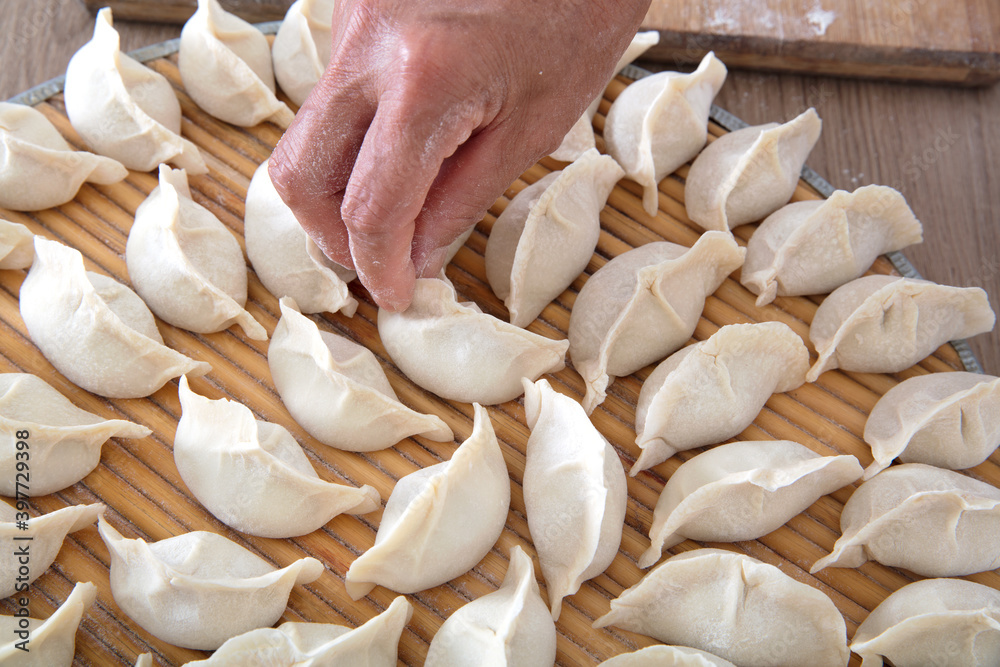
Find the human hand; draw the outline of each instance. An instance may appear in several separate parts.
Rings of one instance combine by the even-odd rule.
[[[616,61],[635,33],[651,0],[482,0],[472,3],[455,0],[342,0],[335,10],[332,56],[328,68],[272,154],[269,170],[275,187],[311,237],[332,260],[354,269],[379,305],[394,311],[408,306],[416,277],[435,276],[443,264],[449,243],[474,224],[522,171],[557,147],[566,132],[611,78]]]

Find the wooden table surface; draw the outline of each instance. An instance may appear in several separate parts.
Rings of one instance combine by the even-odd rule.
[[[822,135],[807,163],[836,187],[849,190],[871,183],[890,185],[903,192],[924,227],[924,243],[904,252],[925,278],[941,283],[985,288],[995,311],[1000,305],[1000,226],[995,212],[1000,212],[1000,125],[1000,87],[968,89],[732,70],[715,103],[750,123],[788,120],[810,105],[816,108],[825,123]],[[0,100],[63,73],[72,53],[90,38],[94,19],[78,0],[0,0]],[[117,22],[123,49],[129,50],[179,36],[178,26]],[[1000,374],[1000,329],[969,341],[987,373]]]

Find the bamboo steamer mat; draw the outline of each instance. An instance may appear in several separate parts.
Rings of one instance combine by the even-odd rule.
[[[279,567],[305,555],[320,559],[328,569],[314,584],[294,587],[283,620],[326,622],[357,626],[384,610],[397,595],[381,586],[356,603],[347,596],[342,579],[350,562],[373,544],[382,511],[360,516],[340,516],[313,534],[282,541],[242,535],[215,520],[189,493],[175,468],[171,447],[180,409],[175,380],[146,399],[107,400],[82,391],[57,373],[32,344],[19,314],[17,296],[25,271],[0,271],[0,371],[36,373],[85,410],[148,425],[154,434],[142,440],[111,440],[104,446],[100,466],[83,481],[59,493],[31,500],[32,511],[44,514],[71,504],[104,502],[109,520],[127,536],[154,541],[198,529],[223,534]],[[158,322],[167,345],[212,365],[212,373],[192,381],[192,389],[211,398],[228,397],[248,405],[259,418],[284,425],[298,438],[322,478],[354,485],[372,484],[386,500],[399,477],[446,459],[472,431],[472,406],[435,397],[409,382],[389,360],[376,332],[376,308],[362,287],[351,286],[361,305],[353,319],[335,315],[313,316],[322,329],[333,330],[365,345],[378,356],[400,400],[416,409],[440,415],[456,433],[456,443],[437,443],[415,436],[387,450],[358,454],[338,451],[316,442],[293,421],[274,390],[266,360],[267,342],[250,341],[235,329],[207,335],[194,334]],[[791,439],[822,454],[853,453],[865,466],[873,459],[861,436],[867,414],[880,396],[902,379],[922,374],[976,368],[967,346],[946,345],[912,369],[896,375],[826,372],[818,382],[771,398],[756,420],[737,439]],[[45,619],[68,595],[75,581],[93,581],[99,590],[96,604],[86,613],[77,636],[76,665],[132,664],[139,653],[152,651],[156,664],[178,665],[208,655],[161,642],[132,622],[113,602],[108,579],[109,554],[94,527],[69,535],[53,567],[30,587],[30,615]],[[650,638],[613,628],[593,630],[590,623],[609,609],[609,601],[646,574],[635,563],[647,544],[653,509],[666,478],[697,451],[683,453],[628,481],[629,501],[620,552],[608,569],[564,601],[558,628],[558,665],[587,665],[654,643]],[[749,554],[826,593],[845,616],[849,637],[879,601],[917,576],[870,562],[857,569],[828,569],[810,576],[808,567],[830,551],[839,533],[839,515],[854,486],[824,497],[780,529],[755,541],[712,545]],[[522,489],[527,436],[521,400],[488,408],[511,475],[511,510],[503,533],[489,554],[470,572],[441,586],[409,596],[415,612],[399,643],[399,661],[405,665],[422,665],[430,641],[444,620],[463,604],[495,590],[504,577],[511,548],[520,544],[538,565],[527,527]],[[202,113],[184,92],[176,66],[175,43],[136,54],[174,83],[184,112],[183,134],[200,146],[211,173],[190,178],[194,199],[218,216],[242,243],[244,200],[250,177],[278,141],[281,131],[270,123],[242,130]],[[81,250],[87,267],[129,284],[124,258],[125,241],[137,207],[156,185],[154,174],[132,172],[124,182],[111,186],[85,185],[72,203],[34,214],[0,213],[38,233]],[[653,218],[642,212],[640,187],[624,179],[615,188],[601,214],[602,230],[597,250],[585,272],[528,328],[546,337],[565,338],[572,304],[586,277],[619,253],[648,242],[665,240],[691,247],[701,233],[684,214],[684,167],[661,183],[659,213]],[[808,326],[822,298],[780,298],[761,309],[733,275],[709,299],[692,339],[704,340],[725,324],[771,320],[783,321],[808,342]],[[485,312],[506,320],[506,310],[486,284],[483,254],[492,223],[517,192],[562,165],[546,158],[525,172],[494,205],[446,272],[462,296],[479,304]],[[594,424],[612,443],[628,468],[639,453],[634,443],[634,405],[650,367],[611,384],[607,401],[592,414]],[[77,148],[83,145],[66,118],[58,81],[27,96]],[[249,270],[249,311],[272,333],[279,317],[277,301]],[[549,377],[556,389],[579,400],[585,391],[581,378],[570,367]],[[793,199],[815,199],[829,194],[830,186],[813,175],[801,182]],[[621,76],[609,85],[594,125],[600,132],[609,105],[629,81]],[[967,473],[1000,486],[1000,455]],[[710,130],[712,140],[740,122],[717,109]],[[966,578],[1000,589],[996,571]],[[892,261],[882,256],[871,272],[897,273]],[[754,226],[737,228],[737,239],[744,245]],[[701,546],[689,540],[668,551],[676,553]],[[13,613],[11,599],[0,602],[0,613]],[[905,258],[894,258],[907,271]]]

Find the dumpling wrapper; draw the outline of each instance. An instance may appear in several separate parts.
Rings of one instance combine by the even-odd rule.
[[[624,173],[612,158],[591,149],[563,170],[550,173],[518,193],[494,223],[485,250],[486,275],[493,292],[503,300],[509,311],[511,324],[525,328],[584,271],[594,252],[600,235],[600,214],[612,189]]]
[[[600,663],[600,667],[736,667],[733,663],[703,651],[686,647],[676,646],[655,645],[636,651],[620,655]]]
[[[228,640],[208,659],[186,663],[186,667],[244,667],[248,665],[281,666],[363,665],[367,667],[393,667],[397,666],[398,641],[414,610],[404,596],[395,598],[386,610],[355,629],[340,625],[320,623],[286,622],[276,628],[263,628],[251,631]]]
[[[336,4],[335,0],[297,0],[288,9],[278,30],[271,48],[274,75],[278,85],[296,106],[301,106],[325,70],[330,59],[332,47],[332,17]]]
[[[724,231],[766,217],[788,202],[795,191],[805,161],[819,137],[822,124],[814,109],[810,108],[791,121],[781,125],[774,123],[748,127],[725,134],[707,146],[694,161],[686,178],[685,191],[686,210],[690,219],[704,229]]]
[[[977,373],[949,372],[930,374],[907,379],[884,394],[871,410],[864,431],[864,439],[871,446],[875,461],[865,470],[864,478],[868,479],[888,467],[896,457],[906,463],[923,463],[949,469],[966,469],[983,463],[1000,445],[1000,378]]]
[[[61,205],[72,200],[85,181],[109,186],[122,180],[129,174],[127,168],[116,160],[84,151],[74,151],[50,121],[38,109],[24,105],[0,101],[0,207],[18,211],[36,211]]]
[[[150,395],[171,379],[185,374],[200,375],[212,370],[208,363],[193,360],[164,345],[152,314],[140,297],[125,286],[109,277],[86,271],[79,251],[40,237],[35,237],[36,258],[19,291],[20,312],[32,340],[51,364],[77,386],[99,395],[111,398],[138,398]]]
[[[962,474],[918,463],[909,463],[888,468],[860,486],[844,506],[840,519],[842,534],[830,554],[816,561],[809,572],[814,573],[828,567],[858,567],[870,559],[888,566],[904,568],[925,577],[944,577],[961,576],[1000,568],[1000,489]]]
[[[972,336],[992,330],[995,320],[986,292],[979,288],[963,288],[940,285],[928,281],[883,275],[870,275],[852,281],[837,289],[824,300],[815,313],[809,334],[819,357],[806,376],[807,381],[814,383],[823,372],[834,369],[872,373],[892,373],[904,370],[918,363],[948,341]]]
[[[882,667],[886,658],[898,667],[933,665],[937,667],[988,667],[1000,664],[1000,592],[988,586],[960,579],[930,579],[913,582],[892,593],[875,608],[858,628],[851,644],[851,650],[862,657],[862,667]]]
[[[551,339],[530,332],[483,313],[475,304],[458,303],[454,287],[444,279],[417,279],[411,306],[405,311],[393,313],[380,308],[378,315],[378,330],[385,349],[396,366],[411,380],[423,388],[443,398],[492,405],[515,399],[522,393],[521,378],[536,379],[542,375],[564,369],[568,341]]]
[[[710,542],[731,542],[756,539],[774,531],[822,497],[858,480],[863,471],[855,456],[821,456],[801,444],[790,441],[744,441],[720,445],[700,454],[681,464],[668,480],[657,503],[650,532],[651,546],[639,559],[639,566],[645,568],[659,560],[663,549],[671,548],[686,539]]]
[[[606,118],[604,131],[608,152],[623,168],[628,178],[643,186],[643,208],[649,216],[655,215],[659,205],[658,185],[665,177],[696,156],[706,144],[709,113],[712,102],[724,83],[727,75],[726,66],[709,51],[694,72],[687,74],[676,72],[661,72],[638,80],[626,87],[612,104]]]
[[[593,126],[593,120],[599,108],[603,93],[594,99],[583,115],[576,122],[564,137],[559,147],[550,155],[553,159],[566,162],[571,162],[577,159],[591,148],[596,148],[596,144]],[[615,67],[615,75],[646,52],[651,47],[659,43],[660,36],[658,31],[653,30],[636,33]]]
[[[588,384],[583,404],[588,415],[605,399],[607,387],[614,378],[631,374],[677,350],[691,338],[704,307],[706,298],[718,288],[728,275],[743,263],[745,250],[738,246],[731,234],[720,232],[705,232],[690,249],[668,242],[648,243],[615,257],[591,276],[580,291],[571,312],[569,328],[570,354],[575,368]]]
[[[172,325],[199,333],[214,333],[238,324],[251,339],[267,340],[267,332],[245,308],[248,286],[247,270],[238,241],[216,216],[192,199],[186,173],[161,164],[159,171],[159,184],[139,206],[126,243],[126,261],[130,279],[137,292],[156,315]]]
[[[741,275],[741,283],[758,297],[756,305],[760,307],[772,302],[776,296],[825,294],[863,275],[881,254],[898,250],[922,241],[922,227],[903,197],[898,191],[886,186],[868,185],[850,193],[838,189],[826,200],[813,200],[790,203],[768,216],[754,232],[748,243],[746,260]]]
[[[57,492],[78,482],[98,466],[103,444],[110,438],[144,438],[152,432],[147,427],[124,420],[108,420],[78,408],[55,389],[35,375],[16,373],[1,373],[0,378],[0,449],[0,495],[14,497],[18,495],[16,469],[18,451],[16,441],[27,442],[30,449],[30,483],[21,487],[21,494],[35,497]],[[28,430],[28,438],[17,438],[17,432]]]
[[[593,426],[582,407],[572,398],[555,392],[546,380],[531,382],[525,379],[525,415],[530,434],[527,444],[523,489],[529,530],[538,554],[541,569],[546,581],[553,620],[559,620],[563,598],[576,593],[584,582],[604,572],[617,554],[621,543],[627,500],[626,478],[621,460],[606,438]]]
[[[434,636],[427,653],[425,667],[464,667],[468,665],[508,665],[520,667],[551,667],[556,661],[556,629],[548,608],[542,599],[535,577],[531,559],[519,545],[511,549],[508,569],[499,589],[470,602],[456,611],[447,619]]]
[[[241,404],[226,399],[212,400],[191,391],[186,377],[181,377],[179,395],[182,411],[174,441],[174,459],[182,479],[194,495],[215,517],[232,528],[251,535],[273,538],[288,538],[313,532],[341,513],[365,514],[381,507],[379,492],[370,486],[355,487],[327,482],[319,478],[302,449],[289,432],[280,425],[255,419],[250,410]]]
[[[473,433],[448,460],[408,474],[397,482],[386,504],[373,546],[351,564],[344,579],[347,592],[355,601],[365,596],[378,584],[400,593],[415,593],[442,584],[461,575],[475,567],[496,543],[506,522],[510,501],[510,481],[507,468],[486,409],[476,403]]]
[[[674,556],[651,571],[640,581],[611,602],[611,611],[595,621],[594,628],[613,626],[649,636],[666,643],[688,646],[709,652],[742,667],[846,667],[849,659],[844,618],[829,597],[813,587],[795,580],[777,568],[745,555],[717,549],[698,549]]]
[[[283,202],[275,189],[268,173],[268,160],[258,167],[252,178],[246,195],[244,229],[247,256],[257,275],[268,290],[279,299],[285,296],[293,297],[303,313],[340,312],[349,317],[353,316],[359,304],[350,293],[347,283],[357,275],[329,260],[305,232],[288,206]]]
[[[69,667],[74,663],[76,633],[84,613],[93,603],[96,597],[97,587],[89,582],[80,582],[75,584],[71,593],[59,608],[45,621],[28,617],[28,631],[20,627],[23,619],[12,616],[0,616],[0,663],[7,667]],[[17,645],[23,642],[27,651],[21,650]]]
[[[186,91],[201,108],[216,118],[238,126],[250,127],[269,120],[283,129],[288,127],[295,115],[290,108],[275,96],[275,84],[270,47],[264,34],[252,25],[221,7],[217,0],[198,0],[198,9],[184,25],[180,39],[178,67]]]
[[[419,435],[438,442],[452,442],[455,436],[447,424],[437,416],[418,412],[400,403],[375,355],[364,347],[341,335],[320,330],[314,322],[297,311],[295,301],[286,296],[279,301],[281,316],[268,349],[268,363],[275,386],[283,402],[298,424],[319,441],[329,446],[350,451],[373,451],[390,447],[410,436]]]
[[[120,38],[113,26],[111,9],[106,7],[98,12],[93,38],[75,53],[67,67],[64,90],[66,113],[73,127],[91,149],[137,171],[151,171],[162,163],[172,163],[194,174],[207,174],[208,169],[196,145],[181,136],[181,107],[171,84],[165,77],[120,51]]]
[[[0,269],[22,269],[30,267],[34,257],[33,240],[34,236],[28,228],[23,225],[0,218]]]
[[[631,470],[631,475],[663,462],[679,451],[720,443],[739,434],[752,423],[773,393],[783,393],[801,386],[809,363],[808,350],[800,337],[785,324],[778,322],[765,322],[756,324],[738,324],[723,326],[708,339],[680,350],[658,365],[643,384],[639,394],[636,410],[637,443],[643,451]]]
[[[98,503],[86,505],[73,505],[37,517],[26,519],[27,529],[19,528],[16,523],[19,512],[5,502],[0,502],[0,599],[26,591],[28,586],[48,570],[61,548],[67,534],[81,530],[95,523],[104,510],[104,505]]]
[[[110,580],[112,594],[117,605],[142,628],[162,641],[186,648],[214,651],[230,638],[248,631],[273,625],[284,613],[292,586],[314,582],[325,570],[320,562],[310,557],[302,558],[281,569],[277,569],[245,548],[220,535],[203,531],[192,532],[148,544],[142,539],[126,539],[102,517],[97,528],[111,555]]]

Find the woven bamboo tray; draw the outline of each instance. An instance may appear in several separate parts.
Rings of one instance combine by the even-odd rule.
[[[71,504],[104,502],[109,520],[127,536],[154,541],[197,529],[221,533],[280,567],[307,554],[322,561],[328,570],[312,585],[294,588],[284,619],[328,622],[356,626],[384,610],[397,594],[380,587],[356,603],[347,596],[342,579],[350,563],[373,543],[381,513],[337,517],[322,529],[301,538],[282,540],[255,538],[235,532],[213,518],[188,492],[173,463],[172,442],[180,412],[175,380],[147,399],[105,400],[78,389],[55,371],[32,344],[19,314],[17,297],[25,272],[0,270],[0,371],[35,372],[87,411],[146,424],[154,431],[147,439],[108,441],[99,468],[68,490],[31,501],[34,512],[47,513]],[[299,439],[322,478],[357,485],[368,482],[387,498],[399,477],[449,458],[457,445],[410,438],[387,450],[363,454],[341,452],[318,443],[293,422],[274,389],[266,362],[267,343],[249,340],[234,330],[199,336],[159,322],[166,343],[189,356],[210,362],[214,371],[191,382],[194,390],[211,398],[228,397],[248,405],[259,418],[283,424]],[[947,345],[915,367],[897,375],[826,372],[818,382],[771,398],[756,420],[738,439],[792,439],[822,454],[853,453],[865,466],[873,459],[861,436],[867,414],[881,395],[905,377],[977,367],[968,347]],[[31,616],[46,618],[68,595],[75,581],[92,581],[99,589],[97,601],[84,618],[78,634],[76,665],[132,664],[139,653],[152,651],[156,664],[179,665],[207,654],[169,645],[149,635],[120,611],[111,596],[108,577],[109,553],[93,527],[70,535],[53,567],[29,588]],[[609,609],[609,601],[644,576],[635,561],[645,547],[656,499],[670,473],[698,451],[683,453],[628,481],[629,501],[620,552],[610,567],[565,601],[558,627],[558,665],[588,665],[656,642],[615,628],[593,630],[590,623]],[[916,576],[870,562],[858,569],[828,569],[812,577],[808,567],[831,549],[839,533],[839,514],[853,486],[822,498],[782,528],[756,541],[717,546],[749,554],[828,594],[847,620],[848,636],[881,600]],[[421,665],[432,637],[445,619],[463,604],[494,590],[502,580],[511,548],[519,544],[534,558],[521,487],[528,433],[520,400],[489,408],[510,472],[513,502],[505,530],[493,549],[474,570],[446,584],[408,597],[416,610],[400,641],[399,660],[404,665]],[[250,177],[278,140],[281,132],[269,123],[250,129],[234,128],[203,113],[184,93],[176,65],[176,43],[166,43],[135,54],[174,83],[184,112],[183,133],[201,147],[211,174],[190,178],[194,199],[217,215],[242,242],[244,200]],[[123,253],[136,208],[156,185],[154,174],[132,172],[124,182],[109,187],[85,185],[72,203],[30,215],[0,210],[3,216],[82,251],[87,267],[129,284]],[[565,338],[572,304],[587,276],[618,254],[647,242],[665,240],[691,247],[701,232],[689,222],[683,208],[685,167],[661,183],[659,213],[653,218],[642,213],[640,188],[628,181],[619,182],[601,215],[602,231],[597,250],[585,273],[528,328],[551,338]],[[379,357],[400,400],[418,410],[441,415],[462,442],[472,431],[472,406],[436,398],[411,383],[390,362],[377,336],[375,306],[361,287],[351,286],[361,305],[353,319],[336,314],[317,317],[321,328],[337,331],[367,346]],[[756,308],[753,296],[731,276],[707,302],[693,339],[702,341],[724,324],[773,320],[785,322],[805,340],[820,298],[780,298],[765,308]],[[505,309],[486,284],[483,253],[492,223],[517,192],[561,165],[546,159],[526,171],[493,206],[447,271],[460,295],[505,320]],[[616,448],[627,469],[635,459],[634,405],[649,368],[615,382],[592,420]],[[59,80],[19,98],[38,107],[76,147],[83,147],[65,116]],[[248,310],[272,333],[278,320],[278,303],[251,271]],[[569,368],[550,377],[557,390],[580,399],[585,391],[580,377]],[[830,185],[807,172],[793,199],[814,199],[830,193]],[[967,472],[994,485],[1000,485],[1000,455]],[[609,85],[594,126],[601,131],[608,106],[628,82],[621,76]],[[713,139],[740,122],[717,109],[710,130]],[[1000,576],[990,571],[967,578],[1000,589]],[[896,266],[883,256],[871,271],[895,274]],[[751,225],[735,230],[741,244],[751,235]],[[700,546],[689,540],[670,551],[679,552]],[[0,613],[13,613],[10,599],[0,602]],[[902,255],[896,258],[903,271],[911,271]]]

